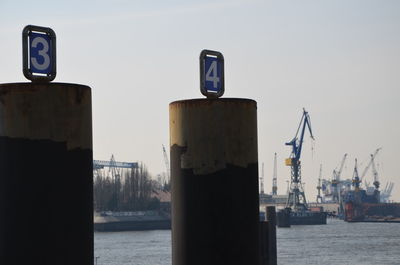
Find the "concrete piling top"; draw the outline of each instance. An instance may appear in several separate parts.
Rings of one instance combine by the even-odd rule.
[[[91,92],[91,88],[85,85],[62,83],[10,83],[8,84],[0,84],[0,136],[15,138],[36,139],[47,139],[59,142],[66,142],[68,150],[77,148],[86,149],[92,149]],[[60,128],[66,128],[61,131]]]
[[[258,163],[257,151],[257,105],[256,101],[250,99],[232,98],[220,98],[218,99],[192,99],[172,102],[169,106],[170,110],[170,147],[176,145],[187,149],[181,161],[182,168],[189,168],[194,169],[195,173],[200,175],[212,173],[224,168],[229,164],[245,168],[250,164]],[[203,157],[198,154],[205,154]]]

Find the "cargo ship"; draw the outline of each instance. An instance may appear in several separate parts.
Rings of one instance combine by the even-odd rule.
[[[364,189],[357,190],[344,192],[343,206],[344,210],[344,220],[348,222],[400,222],[400,203],[382,203],[379,198],[380,192],[376,189],[372,194],[368,194]]]
[[[166,230],[171,229],[171,217],[169,213],[158,211],[147,211],[125,212],[117,212],[105,211],[107,212],[95,213],[94,218],[94,231],[101,232],[129,231],[157,230]]]
[[[348,222],[400,222],[400,203],[385,203],[381,202],[379,187],[379,182],[374,181],[375,188],[371,187],[366,190],[362,189],[360,186],[361,181],[358,175],[357,164],[357,159],[355,165],[352,182],[353,190],[344,191],[342,197],[343,198],[342,205],[344,209],[344,220]]]
[[[350,222],[393,222],[400,223],[400,203],[364,203],[358,204],[351,202],[345,203],[345,221]]]

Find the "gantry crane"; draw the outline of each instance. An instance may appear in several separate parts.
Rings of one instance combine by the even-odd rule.
[[[103,160],[93,160],[93,170],[103,169],[105,167],[111,167],[122,168],[131,169],[139,167],[137,162],[121,162],[115,161],[114,157],[112,154],[111,160],[107,161]]]
[[[286,165],[291,167],[291,179],[288,199],[287,200],[286,206],[298,211],[305,210],[308,208],[306,198],[302,187],[301,176],[301,165],[300,160],[303,143],[304,135],[307,126],[309,131],[311,139],[314,139],[312,132],[310,118],[308,113],[303,107],[303,114],[298,128],[295,137],[289,142],[284,144],[292,146],[292,151],[290,157],[286,161]],[[300,131],[300,137],[298,135]]]
[[[93,160],[94,178],[103,176],[102,172],[104,168],[108,168],[108,175],[111,179],[111,184],[113,188],[112,191],[112,196],[110,206],[109,206],[111,210],[119,210],[119,203],[121,188],[121,183],[122,169],[128,169],[132,170],[139,167],[137,162],[120,162],[116,161],[113,153],[109,161],[101,160]]]

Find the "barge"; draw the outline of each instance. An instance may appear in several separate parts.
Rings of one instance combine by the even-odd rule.
[[[154,230],[167,230],[171,229],[171,218],[169,214],[157,211],[140,211],[136,212],[104,212],[94,215],[94,231],[99,232],[133,231]]]

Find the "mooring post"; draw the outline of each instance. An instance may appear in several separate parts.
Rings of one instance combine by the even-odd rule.
[[[269,230],[268,221],[260,221],[259,226],[260,224],[260,230],[259,234],[260,242],[260,265],[269,265],[269,233],[270,231]]]
[[[247,99],[218,98],[220,99],[198,99],[177,101],[170,104],[170,140],[172,183],[172,265],[219,265],[223,264],[238,265],[254,265],[259,264],[259,224],[258,179],[257,129],[256,101]]]
[[[268,225],[268,264],[271,265],[276,265],[277,263],[277,250],[276,229],[276,213],[275,206],[267,206],[266,209],[266,214]]]
[[[59,83],[14,83],[12,84],[0,84],[0,264],[14,265],[19,264],[64,265],[93,265],[93,231],[92,162],[92,127],[91,104],[91,88],[82,85]]]
[[[290,220],[291,208],[286,208],[282,210],[280,210],[277,214],[277,226],[280,227],[290,228],[291,226]]]

